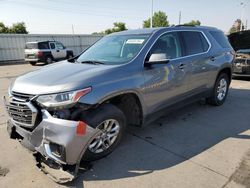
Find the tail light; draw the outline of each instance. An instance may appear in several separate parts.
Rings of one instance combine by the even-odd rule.
[[[42,51],[38,51],[37,56],[39,57],[43,56],[43,52]]]

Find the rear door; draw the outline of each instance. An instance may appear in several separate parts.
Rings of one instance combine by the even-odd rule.
[[[26,43],[25,48],[25,59],[35,59],[37,58],[36,54],[37,56],[38,48],[38,43],[32,42],[28,42],[30,43]]]
[[[190,75],[187,87],[188,92],[191,94],[197,94],[206,90],[209,83],[210,72],[212,68],[210,64],[211,58],[207,52],[208,52],[211,46],[204,33],[200,31],[181,31],[180,33],[185,49],[185,57],[183,57],[183,61],[184,60],[188,63],[189,69],[189,75]]]
[[[187,75],[188,66],[185,60],[182,60],[183,53],[182,48],[182,44],[178,32],[167,32],[157,39],[157,40],[153,46],[150,50],[146,57],[146,62],[152,54],[165,54],[169,62],[162,64],[153,64],[148,67],[144,67],[144,72],[145,82],[143,87],[145,94],[144,94],[147,105],[148,113],[152,113],[162,109],[183,99],[185,94],[187,91],[188,73]]]

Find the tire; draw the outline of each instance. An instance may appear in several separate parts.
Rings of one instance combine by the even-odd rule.
[[[229,86],[229,79],[227,74],[223,73],[221,73],[216,80],[211,97],[210,97],[207,99],[208,103],[215,106],[219,106],[223,104],[225,101],[227,97]]]
[[[73,58],[73,55],[71,54],[70,53],[67,57],[67,59],[69,59]]]
[[[28,62],[33,66],[37,65],[36,64],[36,62]]]
[[[84,121],[89,125],[94,128],[99,128],[103,130],[104,130],[104,123],[102,122],[106,122],[110,121],[110,126],[112,122],[114,119],[114,125],[112,125],[111,131],[117,127],[118,125],[119,129],[118,133],[115,132],[117,131],[110,132],[104,133],[104,132],[101,134],[107,134],[106,138],[101,138],[101,135],[98,139],[98,136],[92,140],[92,141],[89,145],[82,159],[84,161],[92,161],[100,159],[106,156],[112,152],[114,151],[114,150],[120,142],[122,137],[123,136],[126,125],[126,119],[124,114],[120,109],[113,105],[109,104],[103,104],[105,105],[101,106],[96,110],[86,115]],[[107,141],[102,141],[99,140],[104,139],[104,140],[108,137],[107,135],[112,135],[113,134],[118,134],[116,135],[118,136],[112,138],[114,142],[110,141],[110,143],[112,143],[109,147],[102,151],[99,150],[102,150],[104,146],[103,146],[98,147],[102,149],[97,149],[95,150],[100,142],[102,142],[102,145],[105,144],[105,146],[108,144]]]
[[[47,56],[45,59],[45,64],[49,64],[53,62],[53,58],[51,56]]]

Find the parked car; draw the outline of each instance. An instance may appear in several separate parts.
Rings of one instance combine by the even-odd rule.
[[[231,80],[232,64],[234,57],[233,50],[227,39],[221,31],[215,28],[207,27],[193,27],[175,26],[177,27],[130,30],[109,35],[104,37],[78,56],[70,60],[48,66],[18,77],[9,87],[9,96],[5,97],[6,108],[10,117],[7,128],[11,138],[20,140],[23,145],[35,153],[36,159],[41,169],[47,173],[53,173],[54,180],[61,183],[72,180],[77,174],[81,160],[90,161],[99,159],[114,151],[121,140],[127,125],[142,127],[148,124],[170,109],[204,98],[212,105],[219,106],[225,102]],[[56,171],[65,171],[58,175]],[[47,170],[54,167],[53,171]]]
[[[250,77],[250,30],[245,30],[247,31],[242,31],[230,34],[228,37],[231,44],[235,50],[236,52],[236,57],[235,61],[233,65],[233,76],[236,77]]]
[[[69,49],[65,49],[67,48],[61,43],[56,41],[41,41],[37,42],[27,42],[25,46],[25,61],[31,63],[29,64],[34,65],[38,62],[43,62],[47,64],[52,63],[52,61],[56,61],[60,60],[69,59],[73,57],[73,51]]]

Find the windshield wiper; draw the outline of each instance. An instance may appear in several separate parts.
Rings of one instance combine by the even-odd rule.
[[[99,61],[93,60],[89,60],[85,61],[81,61],[80,63],[94,64],[104,64],[104,63]]]

